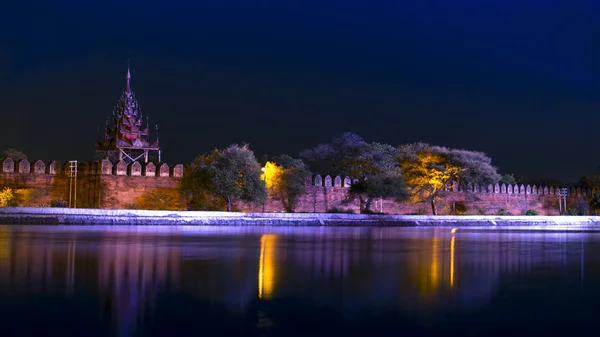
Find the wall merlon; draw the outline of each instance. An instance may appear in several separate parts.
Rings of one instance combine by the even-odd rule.
[[[148,163],[146,163],[143,167],[143,175],[146,176],[156,176],[156,166],[154,163],[150,162]]]
[[[3,169],[2,171],[6,173],[10,173],[15,172],[15,166],[14,161],[10,158],[6,158],[3,162]]]

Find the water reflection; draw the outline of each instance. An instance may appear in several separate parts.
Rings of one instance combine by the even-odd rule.
[[[164,244],[164,240],[153,236],[127,235],[114,236],[109,234],[101,236],[98,256],[98,281],[100,296],[103,303],[103,314],[115,321],[115,325],[119,327],[120,335],[128,337],[143,321],[147,307],[153,308],[158,293],[168,286],[172,286],[177,283],[179,276],[179,250],[177,244]]]
[[[237,317],[247,317],[249,311],[255,311],[253,325],[265,330],[277,325],[277,319],[260,305],[302,298],[311,303],[304,315],[316,315],[315,308],[334,308],[345,318],[361,321],[364,310],[375,310],[430,319],[485,305],[503,283],[532,277],[537,282],[521,283],[520,287],[535,287],[546,279],[583,282],[586,266],[594,261],[586,261],[587,256],[595,256],[599,234],[482,232],[450,229],[364,228],[190,228],[131,228],[109,227],[68,228],[0,226],[0,294],[22,295],[43,294],[75,299],[90,293],[96,294],[94,304],[81,309],[99,325],[108,324],[114,335],[152,334],[152,326],[174,324],[185,326],[185,322],[160,321],[166,315],[163,304],[181,297],[208,304],[206,308],[221,306]],[[178,302],[175,306],[164,304],[180,318],[189,307]],[[186,322],[191,326],[199,322]]]
[[[275,281],[275,275],[276,267],[275,256],[276,252],[275,248],[276,244],[277,236],[272,234],[265,234],[261,236],[260,256],[259,260],[258,281],[258,295],[259,299],[270,299],[272,295]]]

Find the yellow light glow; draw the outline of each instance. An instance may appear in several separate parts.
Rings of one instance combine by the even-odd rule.
[[[275,271],[276,267],[275,263],[275,259],[277,235],[269,234],[265,234],[261,236],[261,239],[259,264],[258,279],[258,295],[259,299],[268,299],[272,298],[275,281]]]
[[[432,289],[436,290],[438,286],[439,276],[439,272],[438,249],[438,240],[437,236],[433,238],[432,257],[432,261],[430,267],[430,277],[431,285]]]
[[[276,190],[280,187],[284,171],[282,168],[275,163],[271,162],[267,162],[261,170],[262,171],[261,178],[265,183],[268,190]]]
[[[453,228],[452,230],[451,228],[451,233],[455,233],[457,230],[457,228]]]
[[[8,264],[10,259],[10,251],[11,241],[10,237],[11,233],[10,229],[7,228],[9,227],[4,227],[0,228],[0,264]]]
[[[450,246],[450,287],[452,288],[454,284],[454,270],[455,250],[455,237],[453,234],[451,239]]]

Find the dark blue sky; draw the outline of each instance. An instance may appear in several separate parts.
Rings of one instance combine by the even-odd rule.
[[[356,132],[368,140],[398,144],[419,141],[486,152],[502,172],[512,172],[531,178],[575,179],[599,167],[600,139],[596,136],[600,118],[600,4],[590,0],[552,1],[367,1],[361,2],[335,1],[88,1],[62,1],[4,5],[0,13],[0,92],[0,148],[20,148],[32,159],[91,159],[104,122],[122,92],[128,57],[132,63],[132,85],[145,115],[149,114],[151,124],[159,124],[165,161],[187,163],[200,153],[236,142],[249,142],[257,154],[296,153],[345,131]]]

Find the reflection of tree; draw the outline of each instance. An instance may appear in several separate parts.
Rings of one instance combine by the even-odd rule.
[[[9,226],[0,226],[0,283],[4,283],[2,282],[5,281],[3,276],[8,274],[10,271],[10,263],[11,241],[11,236],[12,234]]]
[[[531,273],[537,269],[564,266],[567,259],[576,259],[579,268],[582,235],[574,234],[539,234],[472,232],[460,229],[454,233],[448,228],[425,229],[377,228],[276,228],[265,234],[265,228],[194,229],[190,235],[180,231],[167,237],[154,233],[104,230],[87,236],[78,232],[52,229],[27,229],[0,226],[0,293],[32,292],[36,290],[63,296],[68,283],[76,297],[82,287],[98,291],[104,316],[118,326],[122,335],[131,335],[138,324],[152,315],[156,296],[175,284],[182,295],[191,295],[200,302],[251,315],[248,311],[265,308],[261,321],[273,316],[272,306],[295,297],[311,305],[342,311],[347,315],[359,314],[363,308],[368,308],[417,312],[422,317],[438,308],[448,308],[447,304],[473,305],[488,300],[500,280],[511,275]]]
[[[258,279],[258,295],[259,299],[271,299],[273,292],[275,283],[276,263],[275,258],[277,235],[265,234],[261,236],[259,264]]]

